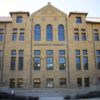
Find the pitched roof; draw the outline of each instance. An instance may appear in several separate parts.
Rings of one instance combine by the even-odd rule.
[[[12,22],[12,18],[10,17],[0,17],[0,22]]]
[[[100,17],[87,17],[86,20],[86,22],[91,23],[100,23]]]

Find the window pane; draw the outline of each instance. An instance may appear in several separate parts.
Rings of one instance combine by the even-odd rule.
[[[23,79],[21,78],[20,77],[17,81],[17,87],[19,88],[23,88]]]
[[[47,84],[47,88],[53,88],[54,86],[54,82],[52,78],[48,78],[46,84]]]
[[[87,55],[87,50],[83,50],[83,55]]]
[[[59,50],[59,55],[65,55],[65,50]]]
[[[15,41],[17,40],[17,33],[13,33],[12,36],[12,40]]]
[[[4,51],[0,50],[0,57],[3,57],[3,52]]]
[[[46,57],[47,69],[48,70],[53,70],[53,58],[52,57],[48,57],[47,59]]]
[[[77,70],[81,70],[81,61],[79,56],[76,56],[76,68]]]
[[[97,56],[96,59],[96,64],[98,69],[100,69],[100,56]]]
[[[1,34],[0,32],[0,41],[3,41],[3,37],[4,37],[2,32]]]
[[[41,51],[40,53],[40,50],[34,50],[34,55],[40,55]]]
[[[15,79],[10,79],[10,88],[15,88]]]
[[[78,33],[74,33],[74,37],[75,41],[78,41],[79,39],[79,34]]]
[[[11,57],[11,70],[15,70],[16,64],[16,57]]]
[[[11,52],[11,56],[16,56],[16,50],[12,50]]]
[[[77,78],[77,87],[82,87],[82,79],[81,78]]]
[[[84,78],[85,83],[85,87],[89,87],[90,82],[89,84],[89,78]]]
[[[65,70],[66,68],[66,61],[65,57],[60,57],[59,60],[59,69],[61,70]]]
[[[66,78],[60,78],[60,86],[61,88],[65,88],[66,86]]]
[[[76,23],[82,23],[82,21],[81,17],[76,17]]]
[[[39,78],[35,78],[33,81],[33,87],[36,88],[40,88],[40,79]]]
[[[23,70],[23,57],[19,57],[18,69],[19,70]]]
[[[98,33],[94,33],[94,39],[95,41],[99,41],[99,34]]]
[[[2,67],[2,57],[0,57],[0,71]]]
[[[16,21],[16,23],[22,23],[22,16],[17,16]]]
[[[38,24],[36,24],[34,30],[34,40],[36,41],[40,41],[41,39],[41,26]]]
[[[84,69],[87,70],[88,70],[88,58],[89,57],[85,56],[83,58]]]
[[[100,50],[96,50],[96,55],[100,55]]]
[[[19,50],[19,56],[23,56],[24,54],[24,50]]]
[[[84,33],[82,33],[82,39],[83,41],[86,40],[86,34]]]
[[[40,57],[34,57],[34,70],[40,70]]]
[[[64,26],[63,25],[59,25],[58,28],[58,40],[60,41],[64,41],[65,40],[64,31]]]
[[[50,25],[47,25],[46,30],[46,40],[48,41],[52,41],[53,39],[53,32],[52,25],[48,24]]]
[[[24,41],[24,33],[20,33],[19,39],[20,41]]]
[[[53,50],[46,50],[46,54],[49,55],[53,55]]]
[[[77,50],[75,51],[76,55],[80,55],[80,50]]]

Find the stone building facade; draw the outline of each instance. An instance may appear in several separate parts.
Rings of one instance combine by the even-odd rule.
[[[100,85],[100,18],[88,18],[87,15],[89,13],[79,12],[70,12],[69,15],[66,14],[53,6],[49,3],[49,4],[30,15],[29,12],[18,11],[16,12],[10,12],[10,17],[0,17],[0,87],[17,88],[31,89],[36,88],[67,88],[65,89],[74,88],[83,88],[96,87]]]

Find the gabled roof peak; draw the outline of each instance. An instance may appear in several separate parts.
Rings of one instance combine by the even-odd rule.
[[[48,2],[48,5],[51,5],[51,2]]]

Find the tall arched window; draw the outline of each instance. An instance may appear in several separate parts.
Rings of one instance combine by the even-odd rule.
[[[65,39],[64,30],[64,26],[60,24],[58,27],[58,40],[60,41],[64,41]]]
[[[38,24],[36,24],[34,30],[34,40],[36,41],[40,41],[41,39],[41,26]]]
[[[53,34],[52,25],[48,24],[46,28],[46,40],[48,41],[52,41],[53,39]]]

